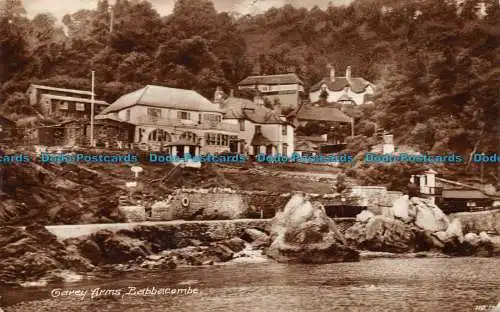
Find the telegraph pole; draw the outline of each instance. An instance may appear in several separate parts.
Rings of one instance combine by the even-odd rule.
[[[91,97],[91,111],[90,130],[90,143],[91,147],[94,147],[94,108],[95,94],[94,89],[95,91],[95,71],[92,71],[92,77],[91,82],[92,86]]]
[[[111,35],[113,31],[114,17],[114,10],[112,5],[110,4],[108,8],[108,11],[110,15],[110,20],[109,31]]]

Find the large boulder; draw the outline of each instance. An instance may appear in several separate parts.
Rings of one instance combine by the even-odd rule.
[[[450,223],[448,217],[435,205],[429,201],[430,200],[415,197],[411,198],[411,202],[416,208],[416,216],[414,224],[420,228],[431,232],[446,231]]]
[[[414,220],[416,216],[416,214],[415,207],[411,205],[407,195],[404,195],[395,200],[391,209],[391,213],[394,218],[402,220],[404,222],[410,222]]]
[[[338,230],[334,221],[327,216],[323,206],[318,203],[311,203],[309,199],[299,192],[292,197],[282,211],[279,211],[271,222],[271,236],[272,242],[266,252],[268,256],[280,262],[321,263],[327,263],[359,260],[359,253],[355,250],[347,246],[345,239]]]
[[[416,234],[414,228],[399,220],[383,216],[375,216],[366,223],[357,223],[345,231],[345,237],[349,244],[353,245],[359,248],[374,251],[396,252],[398,253],[411,251],[415,249],[417,240]]]
[[[363,210],[363,211],[356,215],[356,222],[367,222],[372,218],[375,216],[371,211],[367,210]]]

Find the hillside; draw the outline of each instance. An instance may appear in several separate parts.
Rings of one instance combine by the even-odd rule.
[[[0,111],[16,119],[34,113],[21,94],[33,82],[71,88],[90,89],[90,70],[96,70],[98,96],[110,102],[116,100],[119,96],[148,84],[155,84],[194,89],[211,99],[216,86],[221,85],[227,90],[251,73],[270,74],[286,71],[296,71],[309,87],[327,73],[326,64],[332,63],[341,76],[347,65],[352,65],[354,76],[360,76],[379,85],[375,108],[356,115],[357,132],[361,131],[368,121],[393,132],[397,142],[410,145],[424,151],[441,152],[451,151],[467,154],[473,151],[497,151],[499,134],[498,67],[500,51],[498,44],[500,8],[497,0],[439,1],[356,0],[347,6],[329,6],[326,10],[298,8],[289,5],[279,8],[272,8],[261,14],[236,18],[233,14],[216,11],[212,2],[204,0],[178,0],[171,15],[161,17],[147,1],[116,1],[113,32],[109,32],[108,0],[100,0],[95,10],[82,10],[63,18],[69,37],[61,41],[61,29],[49,14],[42,14],[30,20],[23,15],[22,0],[10,1],[0,16],[0,84]]]

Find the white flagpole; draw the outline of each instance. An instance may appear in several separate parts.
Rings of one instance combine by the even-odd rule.
[[[92,71],[92,84],[91,107],[91,112],[90,131],[90,143],[91,147],[94,147],[94,100],[95,94],[94,96],[95,75],[95,71]]]

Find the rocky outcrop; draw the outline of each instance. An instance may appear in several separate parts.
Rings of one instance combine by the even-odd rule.
[[[265,254],[280,262],[321,263],[327,263],[359,260],[359,253],[353,249],[347,246],[345,239],[337,229],[334,221],[326,215],[325,211],[322,205],[318,203],[313,203],[301,193],[294,195],[281,212],[280,210],[271,222],[271,238],[272,242]]]
[[[399,220],[383,216],[375,216],[366,223],[358,223],[348,229],[345,233],[345,237],[349,243],[361,249],[364,249],[372,251],[401,252],[405,252],[414,251],[417,244],[416,237],[417,235],[414,228],[407,224]]]
[[[402,196],[394,202],[393,207],[384,215],[373,216],[367,211],[362,212],[356,217],[357,222],[344,233],[349,244],[357,248],[371,251],[404,253],[402,252],[437,251],[456,256],[494,256],[499,254],[495,245],[488,237],[486,233],[482,233],[482,239],[474,233],[463,234],[463,226],[458,218],[451,221],[438,207],[428,200],[414,197],[410,199],[406,196]]]
[[[73,250],[69,249],[41,225],[28,226],[24,229],[12,227],[4,227],[0,228],[0,265],[2,269],[0,272],[0,284],[11,285],[18,285],[27,282],[35,281],[44,278],[49,278],[61,270],[70,270],[80,272],[86,272],[94,270],[94,267],[88,259],[83,257]]]

